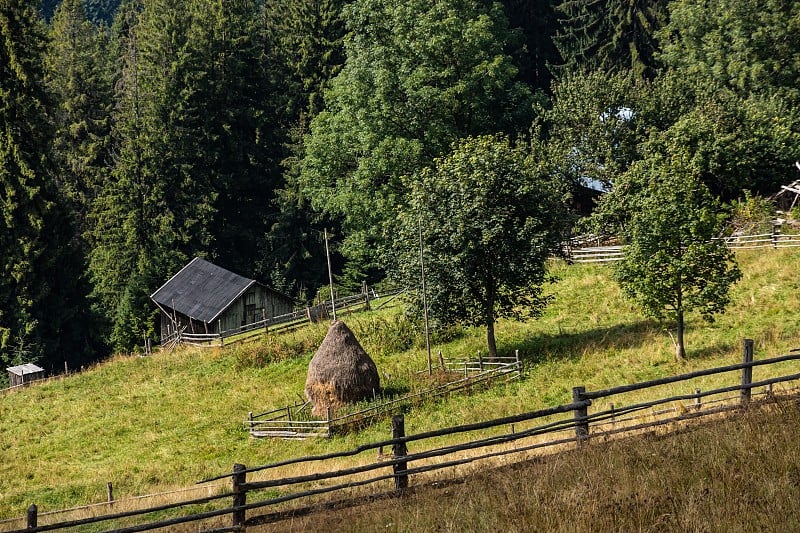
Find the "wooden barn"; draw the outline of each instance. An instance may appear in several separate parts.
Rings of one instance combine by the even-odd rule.
[[[44,379],[45,375],[45,370],[32,363],[28,363],[8,368],[7,369],[10,385],[11,387],[18,386],[34,381]]]
[[[218,334],[291,312],[295,303],[291,298],[254,280],[243,277],[200,258],[195,258],[150,296],[161,311],[161,337],[163,341],[182,329],[185,333],[208,334]]]

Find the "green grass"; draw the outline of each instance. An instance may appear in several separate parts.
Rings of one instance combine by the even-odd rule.
[[[248,436],[243,423],[249,411],[260,412],[295,402],[302,395],[308,362],[325,333],[325,325],[315,325],[294,332],[218,349],[182,349],[161,352],[147,358],[118,356],[80,374],[0,395],[0,519],[22,515],[32,502],[43,512],[105,500],[107,482],[113,482],[117,499],[189,486],[204,477],[230,472],[234,463],[256,465],[291,457],[351,448],[360,443],[388,437],[388,426],[378,425],[357,434],[317,441],[254,440]],[[528,322],[499,321],[496,332],[500,351],[508,355],[518,348],[525,365],[525,380],[467,396],[422,406],[406,416],[406,432],[412,433],[512,414],[570,401],[572,386],[583,385],[592,390],[741,361],[741,338],[756,339],[756,358],[780,354],[800,344],[800,324],[796,319],[800,301],[797,277],[792,267],[800,258],[800,251],[771,250],[738,253],[744,277],[734,290],[733,303],[711,326],[690,315],[687,336],[688,359],[677,364],[669,335],[663,324],[646,320],[636,307],[623,299],[606,266],[552,265],[560,280],[549,288],[555,298],[541,319]],[[395,308],[344,317],[378,365],[384,386],[406,387],[427,363],[421,331]],[[448,331],[433,347],[452,357],[473,356],[486,345],[483,330]],[[708,390],[722,378],[709,378],[696,385]]]

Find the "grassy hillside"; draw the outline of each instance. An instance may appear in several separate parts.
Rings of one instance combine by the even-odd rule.
[[[256,412],[292,403],[302,394],[308,362],[325,333],[325,326],[311,326],[296,332],[222,349],[181,349],[161,352],[147,358],[118,356],[84,373],[0,396],[0,518],[22,515],[30,503],[38,504],[41,512],[105,500],[107,482],[113,482],[115,497],[120,498],[189,486],[201,478],[230,471],[233,462],[256,465],[287,457],[338,450],[387,436],[387,428],[379,425],[357,435],[307,442],[250,439],[243,424],[249,410]],[[407,433],[506,415],[568,401],[573,386],[584,385],[590,390],[740,361],[741,339],[746,336],[756,339],[756,358],[779,354],[800,345],[800,325],[796,319],[800,301],[797,277],[792,267],[800,258],[800,251],[772,250],[739,253],[744,279],[737,285],[729,311],[710,326],[690,316],[687,337],[688,360],[676,364],[671,339],[662,325],[645,319],[635,307],[622,299],[605,266],[553,265],[560,280],[551,287],[555,299],[542,319],[525,323],[501,321],[497,329],[499,349],[509,354],[518,348],[527,370],[525,380],[468,397],[455,398],[419,409],[406,416]],[[412,372],[425,368],[425,353],[420,333],[394,309],[346,318],[378,366],[385,386],[410,386]],[[451,331],[434,346],[450,356],[474,355],[485,346],[483,330]]]
[[[614,440],[534,461],[492,470],[478,471],[459,481],[423,487],[403,497],[370,502],[368,509],[364,505],[303,516],[264,527],[257,531],[350,531],[435,532],[466,531],[480,532],[581,531],[697,532],[800,531],[800,510],[795,503],[800,496],[800,449],[796,444],[796,428],[800,421],[800,406],[794,402],[768,405],[710,423],[692,426],[677,433]]]

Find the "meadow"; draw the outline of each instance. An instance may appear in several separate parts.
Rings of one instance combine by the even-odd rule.
[[[151,356],[119,355],[80,373],[0,395],[0,519],[24,515],[27,505],[36,502],[41,512],[105,501],[108,481],[113,483],[115,499],[186,488],[203,478],[229,472],[234,463],[256,465],[286,458],[352,448],[360,443],[386,438],[389,426],[379,424],[361,432],[322,440],[292,441],[250,438],[244,424],[248,411],[258,412],[294,403],[302,393],[308,364],[327,328],[322,323],[279,335],[267,335],[246,343],[214,349],[186,348],[160,351]],[[744,276],[734,289],[731,306],[711,325],[690,314],[687,335],[688,359],[676,363],[668,325],[646,319],[634,305],[623,298],[607,266],[551,264],[558,280],[547,288],[554,298],[542,318],[526,322],[500,321],[496,329],[499,350],[506,355],[518,349],[525,368],[523,380],[466,396],[457,396],[418,407],[406,415],[407,434],[503,416],[568,402],[573,386],[583,385],[592,390],[740,362],[742,338],[754,338],[757,358],[781,354],[800,345],[798,280],[792,267],[800,258],[800,251],[783,249],[737,252]],[[416,372],[426,367],[424,339],[418,324],[404,316],[399,306],[344,317],[377,365],[385,387],[414,388]],[[483,330],[452,328],[434,335],[434,349],[450,357],[475,356],[485,345]],[[586,490],[577,482],[570,488],[554,488],[554,493]],[[712,388],[717,378],[709,378],[702,388]]]

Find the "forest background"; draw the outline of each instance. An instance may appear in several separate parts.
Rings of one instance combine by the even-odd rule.
[[[88,364],[116,351],[130,352],[156,334],[156,312],[148,296],[195,255],[304,300],[315,295],[328,276],[322,228],[332,231],[337,285],[346,290],[409,271],[408,229],[422,224],[420,208],[437,169],[457,181],[463,165],[476,165],[464,148],[472,146],[525,168],[532,189],[553,189],[574,213],[557,219],[563,236],[586,204],[580,193],[586,185],[627,186],[644,169],[680,169],[726,205],[754,194],[770,194],[797,177],[800,91],[800,2],[772,0],[591,0],[128,0],[0,1],[0,365],[35,361],[52,372]]]

